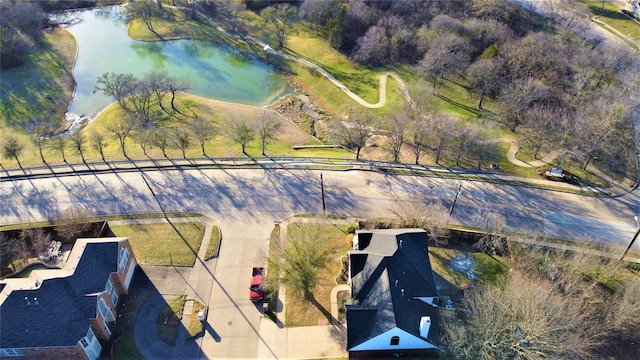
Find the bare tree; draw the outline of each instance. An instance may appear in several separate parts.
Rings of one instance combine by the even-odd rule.
[[[190,125],[191,131],[194,135],[200,145],[203,156],[207,156],[205,149],[205,143],[212,138],[216,130],[215,126],[211,121],[198,117],[197,117],[191,121]]]
[[[169,137],[166,130],[162,129],[156,129],[153,135],[153,144],[159,148],[162,152],[162,153],[165,158],[168,157],[166,153],[166,150],[168,146],[169,141]]]
[[[190,145],[189,134],[186,130],[182,129],[175,129],[173,132],[172,140],[174,144],[177,148],[181,150],[183,156],[186,160],[186,150],[189,146]]]
[[[151,82],[144,78],[144,79],[136,81],[132,90],[127,99],[129,104],[133,107],[133,113],[140,127],[146,127],[150,125],[153,118],[152,115],[152,97],[159,91],[154,87],[158,85]]]
[[[293,19],[296,14],[295,8],[285,3],[281,3],[266,8],[262,11],[261,15],[265,20],[273,25],[278,45],[279,48],[283,48],[286,38],[286,34]]]
[[[387,130],[388,150],[392,156],[394,162],[398,162],[401,150],[405,137],[405,132],[409,125],[411,119],[410,112],[406,109],[394,111],[389,118],[384,120],[380,125],[383,129]]]
[[[46,161],[43,155],[43,148],[47,141],[46,135],[51,131],[47,125],[47,119],[44,117],[38,116],[33,118],[28,122],[26,126],[31,143],[37,147],[41,158],[42,162],[46,164]]]
[[[124,157],[128,157],[126,153],[126,141],[135,127],[134,122],[128,117],[120,116],[122,117],[117,117],[110,122],[104,125],[105,129],[111,133],[118,141]]]
[[[51,234],[40,227],[36,228],[23,230],[22,238],[28,238],[30,243],[30,247],[32,251],[32,254],[37,256],[43,254],[47,250],[50,245],[51,241]]]
[[[419,65],[421,70],[433,80],[433,88],[432,93],[436,93],[436,87],[438,79],[445,76],[462,73],[468,65],[469,61],[469,57],[465,50],[466,46],[463,40],[458,35],[447,33],[437,35],[430,45]]]
[[[383,64],[390,58],[390,42],[385,29],[383,26],[372,26],[367,31],[365,35],[358,39],[358,43],[357,48],[352,58],[358,63],[376,66]]]
[[[42,9],[38,3],[32,2],[11,2],[7,1],[0,4],[2,17],[0,36],[0,66],[3,70],[19,66],[26,62],[30,51],[34,44],[42,44],[44,39],[44,34],[43,30],[47,21],[47,15]]]
[[[140,19],[147,27],[150,31],[159,36],[153,27],[153,20],[158,10],[153,1],[133,1],[135,2],[130,2],[126,8],[128,17],[131,19]],[[159,5],[162,1],[158,1]]]
[[[609,311],[608,318],[609,327],[615,331],[623,331],[637,338],[640,337],[640,330],[637,325],[637,319],[640,318],[640,281],[637,277],[627,281],[622,288],[616,291],[616,298],[613,302],[614,306],[608,306]]]
[[[94,88],[93,92],[102,91],[105,95],[113,97],[118,103],[120,107],[128,113],[132,113],[134,111],[127,105],[126,101],[127,97],[133,92],[137,79],[131,74],[119,74],[107,72],[98,77],[95,88]]]
[[[559,293],[553,284],[546,280],[529,277],[522,272],[513,269],[502,286],[487,285],[465,291],[462,303],[464,314],[462,321],[445,321],[443,338],[448,354],[457,359],[537,359],[554,358],[575,359],[591,357],[591,350],[598,346],[602,338],[602,327],[596,322],[584,299],[567,297]]]
[[[622,91],[607,87],[606,91],[610,94],[606,96],[602,96],[595,100],[584,106],[584,116],[578,118],[576,125],[579,130],[576,134],[579,140],[576,143],[577,148],[583,155],[585,159],[583,169],[586,169],[590,162],[599,154],[605,154],[610,145],[624,138],[623,133],[629,133],[631,129],[627,129],[631,121],[631,113],[633,106],[630,101],[631,97]]]
[[[478,109],[482,109],[482,107],[485,96],[489,96],[491,98],[495,98],[500,92],[501,87],[504,85],[508,77],[508,68],[501,57],[490,60],[479,60],[469,66],[467,73],[469,79],[472,85],[480,91],[480,99],[478,105]]]
[[[427,230],[431,239],[438,244],[444,244],[448,241],[449,231],[447,227],[448,211],[439,201],[426,203],[420,200],[416,201],[408,201],[395,204],[389,211],[399,220],[402,227],[415,228],[421,228]]]
[[[96,215],[92,211],[84,208],[75,207],[71,207],[61,212],[61,224],[56,226],[55,229],[56,233],[67,241],[74,241],[88,231],[91,227],[90,219]]]
[[[3,262],[3,266],[10,266],[13,271],[17,270],[16,266],[25,263],[29,256],[29,250],[25,240],[20,236],[14,236],[10,237],[5,235],[5,232],[0,232],[0,249]]]
[[[135,141],[139,144],[145,156],[148,156],[147,151],[150,145],[152,144],[155,131],[154,127],[146,127],[144,128],[139,128],[134,132],[132,136]]]
[[[425,116],[421,116],[413,123],[413,140],[412,138],[413,151],[415,155],[415,164],[419,164],[420,154],[428,144],[429,134],[430,129],[429,126],[429,121]]]
[[[104,154],[104,149],[108,146],[108,141],[106,137],[103,133],[93,129],[89,135],[89,142],[92,148],[99,152],[101,156],[103,162],[106,162]]]
[[[245,23],[238,17],[245,8],[242,4],[237,2],[233,0],[223,0],[219,2],[219,12],[227,21],[230,26],[231,32],[239,36],[244,40],[248,32]]]
[[[83,163],[87,163],[84,157],[84,151],[86,144],[86,139],[84,135],[85,134],[80,131],[75,131],[70,137],[71,144],[74,150],[80,155],[83,162]]]
[[[347,122],[337,121],[332,124],[329,130],[329,137],[338,142],[342,145],[351,148],[356,147],[356,159],[359,159],[361,149],[365,147],[368,141],[372,136],[375,130],[374,126],[374,119],[370,113],[360,112],[352,112]]]
[[[172,110],[182,115],[185,115],[175,107],[175,102],[177,92],[184,91],[188,91],[192,86],[191,81],[187,78],[177,78],[169,77],[167,85],[168,85],[168,89],[171,93],[172,96],[170,101]]]
[[[512,0],[505,1],[501,0],[474,0],[470,6],[474,16],[483,19],[493,19],[508,25],[513,25],[513,24],[517,18],[518,10],[518,6],[516,2]]]
[[[462,126],[457,129],[454,136],[454,141],[456,145],[457,149],[456,162],[456,166],[460,166],[460,160],[463,153],[465,153],[469,146],[475,141],[477,137],[480,129],[476,126]]]
[[[22,168],[19,158],[24,150],[24,146],[14,135],[10,135],[5,137],[3,145],[3,154],[5,157],[12,158],[16,160],[20,168]]]
[[[26,254],[26,247],[23,241],[18,237],[9,237],[6,232],[0,232],[0,254],[2,262],[4,267],[10,267],[15,273],[16,269],[16,258],[20,259],[24,257],[20,253]]]
[[[266,145],[269,141],[275,139],[282,125],[281,120],[266,111],[262,110],[256,114],[256,118],[255,125],[256,132],[261,141],[262,155],[265,156]]]
[[[63,160],[63,162],[67,163],[66,155],[65,154],[65,150],[67,146],[68,139],[61,135],[59,135],[52,138],[49,144],[54,150],[60,152]]]
[[[562,116],[561,112],[564,110],[555,106],[544,104],[536,104],[524,113],[524,138],[528,146],[534,150],[534,158],[538,159],[538,154],[545,144],[550,142],[554,137],[553,130],[554,132],[555,122]]]
[[[198,5],[203,2],[196,0],[174,0],[173,3],[174,6],[177,6],[182,9],[185,14],[189,16],[189,18],[193,20],[197,19],[198,9]],[[204,2],[204,4],[210,3],[208,2]]]
[[[321,224],[300,226],[294,223],[289,225],[285,236],[273,239],[268,254],[263,253],[262,257],[268,267],[267,277],[271,277],[270,288],[280,284],[285,285],[295,293],[301,294],[308,300],[313,300],[313,289],[318,285],[319,277],[318,272],[325,268],[334,255],[335,249],[328,244],[326,232]]]
[[[441,154],[449,140],[451,139],[457,126],[458,118],[448,114],[442,113],[438,113],[434,115],[426,118],[430,121],[430,132],[433,138],[433,141],[436,145],[436,164],[439,164]]]
[[[228,115],[228,122],[226,128],[226,132],[230,139],[237,143],[241,145],[243,154],[248,155],[246,152],[246,148],[247,144],[255,138],[256,132],[249,119],[243,118],[233,114]]]
[[[510,130],[515,132],[516,128],[523,122],[524,116],[527,110],[537,103],[545,99],[548,95],[548,88],[541,82],[532,78],[525,79],[527,80],[519,79],[516,80],[508,86],[504,88],[500,97],[501,117],[503,122],[508,126]]]
[[[474,246],[490,254],[501,254],[510,249],[507,238],[503,235],[506,228],[506,219],[503,214],[497,212],[481,209],[476,218],[480,223],[482,229],[483,235]]]

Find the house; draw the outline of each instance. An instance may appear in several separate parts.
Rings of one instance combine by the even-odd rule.
[[[101,238],[97,239],[78,239],[68,256],[62,269],[35,270],[25,279],[13,278],[0,280],[0,358],[57,359],[97,359],[102,349],[111,336],[109,324],[116,320],[116,306],[120,297],[128,291],[137,263],[127,238]]]
[[[629,13],[630,13],[632,17],[638,20],[640,20],[640,1],[636,0],[627,0],[627,5],[626,3],[625,10]]]
[[[389,229],[383,230],[357,231],[354,238],[353,251],[349,251],[349,276],[351,284],[352,297],[351,304],[346,305],[347,337],[347,348],[350,359],[359,358],[380,358],[409,357],[427,358],[431,356],[437,356],[440,350],[436,344],[439,337],[438,323],[437,292],[428,254],[428,235],[423,229]]]

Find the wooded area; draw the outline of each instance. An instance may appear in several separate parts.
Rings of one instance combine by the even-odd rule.
[[[558,162],[562,163],[566,154],[580,160],[584,169],[593,161],[615,173],[623,174],[636,166],[633,151],[632,112],[638,102],[630,93],[640,83],[638,55],[626,47],[589,43],[580,36],[588,26],[588,19],[574,13],[568,16],[560,10],[563,3],[545,0],[535,3],[551,16],[544,18],[512,1],[487,0],[461,1],[402,0],[394,1],[319,1],[305,0],[300,5],[299,15],[311,23],[317,34],[358,63],[374,66],[396,63],[412,65],[430,85],[415,89],[413,95],[429,91],[438,98],[440,88],[453,82],[479,94],[478,110],[485,108],[485,98],[491,99],[492,103],[488,111],[491,118],[523,138],[532,149],[536,158],[541,150],[561,149],[562,154]],[[470,144],[482,144],[484,125],[454,124],[438,135],[442,117],[428,104],[420,108],[419,103],[404,140],[417,149],[427,146],[436,151],[437,163],[443,146],[456,142],[458,162],[460,154]],[[397,116],[381,120],[397,129]],[[421,130],[426,123],[431,139],[424,139]],[[476,149],[476,156],[483,152]]]

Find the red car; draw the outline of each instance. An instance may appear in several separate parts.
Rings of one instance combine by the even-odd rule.
[[[250,288],[250,301],[255,302],[262,301],[264,298],[264,291],[262,287],[263,280],[263,276],[264,268],[260,267],[254,267],[252,273]]]

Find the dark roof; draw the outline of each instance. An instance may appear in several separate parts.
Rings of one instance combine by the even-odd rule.
[[[437,309],[414,297],[437,297],[437,291],[428,255],[428,238],[425,231],[410,229],[400,230],[374,230],[371,235],[365,235],[365,243],[359,242],[362,233],[358,233],[359,250],[350,252],[352,296],[355,304],[347,307],[347,321],[348,331],[347,348],[349,349],[393,328],[397,327],[416,336],[420,336],[419,325],[422,316],[431,316],[431,327],[427,341],[433,343],[438,336]]]
[[[0,307],[0,333],[2,337],[1,348],[49,347],[54,346],[74,346],[87,332],[90,326],[88,320],[97,317],[97,293],[104,291],[107,280],[111,273],[117,271],[118,242],[101,242],[97,243],[87,243],[74,273],[69,277],[44,280],[37,290],[13,290]]]

